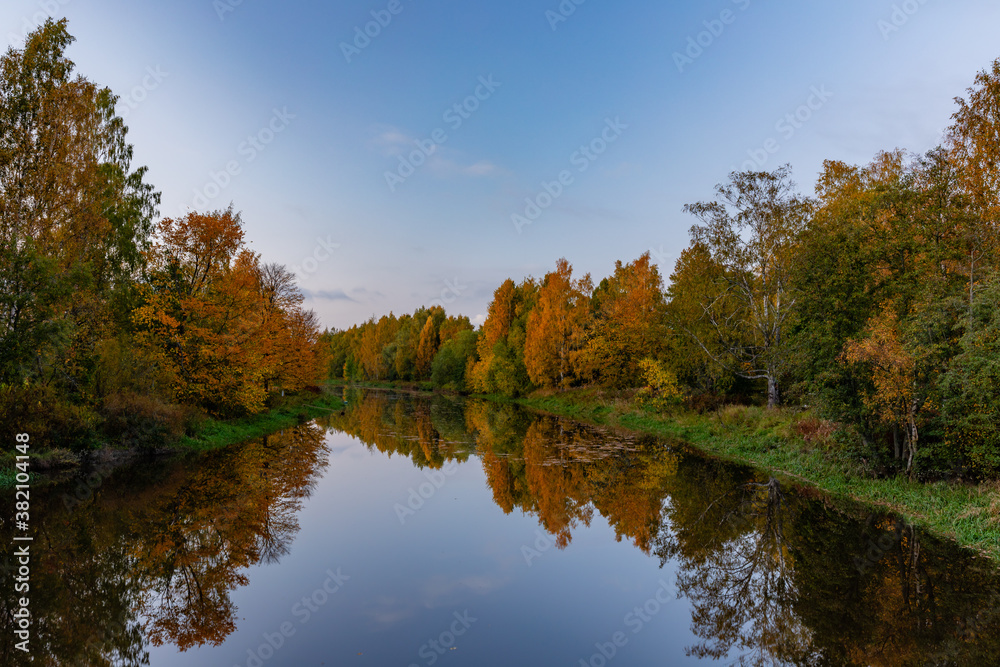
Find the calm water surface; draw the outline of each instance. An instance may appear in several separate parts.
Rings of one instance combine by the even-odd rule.
[[[13,650],[11,581],[6,572],[0,663],[50,665],[257,666],[631,666],[706,664],[785,665],[1000,665],[1000,580],[995,569],[970,554],[910,527],[895,517],[778,484],[759,472],[703,458],[677,443],[617,434],[503,405],[372,391],[353,391],[343,412],[258,441],[179,461],[147,462],[117,471],[98,470],[33,497],[32,661]],[[4,563],[13,562],[9,525],[3,524]]]

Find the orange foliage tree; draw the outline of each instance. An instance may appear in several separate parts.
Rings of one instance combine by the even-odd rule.
[[[641,380],[640,360],[649,357],[656,357],[662,348],[665,334],[664,326],[665,308],[661,277],[648,252],[625,266],[618,260],[613,276],[603,280],[594,291],[591,302],[595,315],[594,329],[584,352],[583,364],[588,376],[606,386],[621,388],[637,386]]]
[[[843,359],[850,365],[864,365],[869,368],[875,389],[873,394],[865,396],[865,404],[879,416],[882,421],[896,429],[903,428],[906,460],[906,473],[913,475],[913,462],[919,438],[917,416],[923,402],[921,394],[917,390],[916,360],[904,347],[899,333],[898,318],[891,305],[886,305],[881,312],[869,321],[865,337],[860,340],[850,341],[845,345]]]
[[[164,219],[158,226],[158,239],[149,252],[150,279],[142,288],[142,304],[132,313],[142,342],[155,351],[170,380],[175,399],[203,407],[216,414],[255,413],[261,411],[271,386],[294,389],[315,381],[319,368],[316,349],[318,327],[313,313],[301,311],[302,298],[288,272],[274,265],[260,266],[259,256],[244,247],[241,217],[231,209],[203,214],[191,213],[180,219]]]
[[[430,377],[431,364],[438,347],[438,333],[434,325],[434,317],[429,315],[421,331],[417,347],[416,364],[416,372],[418,379],[424,379]]]
[[[524,354],[525,364],[531,381],[542,387],[569,387],[577,377],[579,351],[583,345],[586,327],[589,321],[589,301],[592,285],[589,274],[576,281],[572,281],[572,268],[566,259],[559,259],[556,270],[546,275],[538,292],[538,303],[528,316]]]

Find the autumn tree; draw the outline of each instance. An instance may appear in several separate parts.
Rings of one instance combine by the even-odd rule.
[[[862,397],[877,395],[874,367],[869,363],[840,364],[847,343],[865,339],[886,302],[894,305],[899,342],[914,362],[923,401],[939,404],[942,399],[937,382],[957,348],[967,274],[965,232],[970,210],[954,167],[944,151],[935,149],[922,156],[910,156],[901,150],[879,153],[869,165],[855,166],[827,161],[817,185],[817,208],[800,239],[792,280],[798,297],[796,319],[791,334],[794,349],[793,372],[799,379],[799,393],[811,395],[827,415],[850,425],[864,444],[865,457],[874,462],[883,458],[880,443],[887,441],[886,429],[891,430],[892,450],[896,461],[907,461],[903,424],[885,420],[880,407]],[[945,468],[950,454],[942,452],[939,458]]]
[[[373,317],[362,330],[357,357],[359,367],[367,379],[376,381],[386,379],[394,365],[395,355],[384,354],[386,348],[396,336],[399,330],[399,320],[391,313],[375,321]]]
[[[23,49],[10,48],[0,60],[0,382],[40,381],[78,386],[84,381],[95,343],[107,335],[110,324],[120,313],[111,312],[116,293],[127,291],[141,269],[159,196],[144,180],[146,168],[132,169],[132,146],[127,143],[124,123],[115,113],[116,98],[111,91],[73,73],[74,64],[64,53],[74,39],[68,32],[66,20],[48,21],[28,35]]]
[[[477,358],[470,359],[466,374],[466,381],[472,391],[484,393],[497,393],[509,396],[516,396],[525,393],[531,386],[524,359],[524,349],[526,334],[526,322],[532,309],[537,301],[538,286],[533,279],[528,279],[517,285],[508,278],[495,292],[477,346]]]
[[[648,357],[657,357],[662,349],[665,335],[664,322],[665,305],[662,278],[648,251],[628,265],[616,260],[614,275],[602,280],[592,292],[590,303],[593,319],[587,344],[581,355],[582,371],[588,379],[609,387],[620,388],[636,387],[642,384],[641,360]]]
[[[254,413],[263,409],[265,393],[263,354],[257,321],[260,304],[259,261],[257,255],[244,248],[242,225],[239,214],[230,209],[205,214],[190,213],[181,219],[165,219],[159,223],[157,240],[150,252],[150,280],[143,290],[144,304],[134,312],[134,318],[146,343],[159,351],[163,364],[173,379],[173,393],[178,400],[198,405],[222,414],[234,412]]]
[[[592,284],[588,275],[576,281],[572,280],[572,266],[564,259],[560,259],[554,272],[547,273],[538,291],[538,303],[529,316],[527,322],[524,356],[526,368],[531,381],[538,386],[566,388],[577,378],[579,367],[579,352],[584,344],[589,315],[589,301]]]
[[[970,201],[973,215],[967,218],[964,228],[968,276],[970,323],[974,321],[972,313],[976,286],[989,270],[996,270],[1000,224],[1000,58],[990,68],[977,74],[973,87],[967,91],[968,98],[957,98],[958,109],[953,115],[949,135],[950,152],[964,191]]]
[[[438,331],[440,344],[443,346],[448,341],[458,337],[462,332],[475,330],[468,317],[460,315],[459,316],[449,315],[441,323]]]
[[[416,371],[417,379],[427,379],[430,375],[432,362],[438,349],[438,333],[435,325],[433,316],[429,315],[426,320],[420,332],[419,341],[417,346],[416,363]]]
[[[258,272],[258,287],[261,306],[257,313],[258,323],[257,341],[261,349],[263,390],[266,394],[273,389],[296,391],[316,381],[321,361],[318,348],[319,337],[318,324],[315,314],[302,308],[304,298],[296,282],[294,274],[282,265],[274,263],[260,265]]]
[[[768,406],[773,407],[781,403],[780,382],[788,367],[789,353],[787,337],[797,298],[789,279],[798,239],[808,219],[812,203],[795,193],[788,166],[769,172],[733,172],[729,183],[716,186],[716,200],[686,205],[685,210],[701,221],[691,229],[692,239],[706,248],[712,261],[722,269],[716,277],[714,295],[701,303],[703,320],[714,338],[710,341],[702,338],[693,326],[687,330],[706,354],[739,377],[767,380]]]
[[[881,312],[870,320],[865,337],[856,341],[850,341],[844,348],[844,360],[850,364],[866,364],[870,366],[875,389],[865,400],[884,422],[896,429],[903,429],[907,473],[912,474],[919,438],[917,416],[925,397],[918,391],[915,359],[904,348],[900,335],[898,319],[892,304],[886,304]]]

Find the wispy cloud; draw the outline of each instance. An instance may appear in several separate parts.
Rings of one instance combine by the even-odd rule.
[[[382,153],[391,156],[401,155],[407,147],[413,147],[413,139],[398,129],[390,126],[378,126],[374,129],[376,133],[371,143]]]
[[[350,296],[341,289],[329,290],[311,290],[303,288],[302,293],[307,299],[331,301],[345,301],[358,303],[360,302]]]
[[[462,152],[441,144],[435,144],[427,163],[427,169],[439,177],[465,176],[470,177],[487,177],[499,173],[499,167],[489,160],[482,159],[472,162],[466,159]],[[392,126],[378,125],[373,128],[374,135],[371,144],[375,150],[388,157],[398,158],[419,149],[417,143],[420,139]],[[424,146],[429,143],[424,139]]]

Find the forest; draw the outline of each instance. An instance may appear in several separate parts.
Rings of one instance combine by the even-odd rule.
[[[448,316],[440,307],[418,309],[413,315],[387,315],[341,331],[325,331],[330,378],[356,382],[423,382],[444,390],[511,397],[591,386],[630,397],[656,411],[689,410],[704,412],[732,402],[809,410],[835,427],[834,445],[878,474],[903,474],[916,479],[990,479],[1000,474],[1000,274],[997,226],[1000,209],[1000,59],[981,72],[956,106],[942,144],[923,154],[888,149],[863,166],[826,160],[809,197],[798,190],[788,165],[769,171],[734,172],[707,197],[683,207],[693,221],[689,241],[666,280],[647,252],[629,263],[617,262],[613,274],[595,283],[590,275],[576,276],[565,258],[541,278],[507,279],[496,289],[484,324],[476,331],[465,317]]]
[[[316,385],[326,368],[316,315],[303,308],[303,296],[289,270],[249,249],[239,213],[232,208],[158,220],[159,193],[147,180],[147,168],[132,165],[133,151],[112,91],[74,73],[74,64],[64,53],[73,40],[64,21],[49,21],[28,36],[22,49],[9,48],[0,63],[0,439],[12,443],[16,432],[27,432],[38,446],[77,451],[107,444],[128,447],[159,447],[192,433],[207,416],[226,418],[261,413],[275,396]]]

